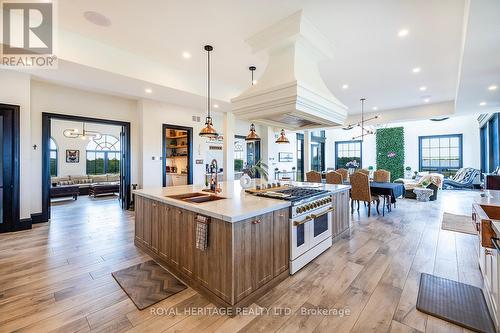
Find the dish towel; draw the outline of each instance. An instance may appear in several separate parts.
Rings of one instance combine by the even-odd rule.
[[[208,226],[210,222],[210,218],[205,216],[199,215],[197,215],[196,219],[197,223],[196,228],[196,248],[202,251],[206,250],[208,246]]]

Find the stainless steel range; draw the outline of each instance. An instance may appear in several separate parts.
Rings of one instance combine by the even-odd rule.
[[[272,198],[291,201],[292,205],[290,209],[290,274],[293,274],[299,270],[331,246],[332,242],[333,204],[333,199],[330,192],[316,188],[306,187],[292,187],[284,189],[269,190],[256,195]]]

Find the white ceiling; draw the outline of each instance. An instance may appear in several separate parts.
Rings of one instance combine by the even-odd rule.
[[[334,50],[334,60],[320,64],[321,73],[329,88],[349,109],[350,114],[359,112],[359,97],[366,97],[368,110],[377,105],[380,111],[422,105],[426,97],[433,103],[454,100],[458,89],[460,62],[463,47],[462,42],[468,0],[322,0],[251,0],[188,0],[184,1],[166,0],[59,0],[59,30],[70,32],[72,39],[62,38],[61,48],[71,61],[138,80],[134,85],[139,91],[133,93],[127,90],[122,93],[135,97],[144,94],[142,86],[153,85],[157,96],[157,89],[170,89],[168,93],[184,94],[182,100],[206,93],[206,55],[202,48],[207,43],[213,44],[213,95],[221,100],[222,109],[230,107],[223,102],[239,94],[250,85],[249,65],[257,65],[257,78],[268,62],[263,54],[252,54],[244,39],[300,9],[309,20],[330,39]],[[86,11],[97,11],[111,20],[110,27],[101,27],[88,22],[82,14]],[[122,65],[119,51],[133,56],[135,66]],[[410,30],[407,38],[398,38],[397,33],[402,28]],[[185,50],[193,56],[188,60],[181,57]],[[421,72],[415,75],[410,71],[415,67],[421,67]],[[79,42],[78,36],[91,41],[96,44]],[[109,47],[108,52],[99,57],[104,46]],[[491,36],[498,44],[498,32]],[[419,86],[427,86],[427,92],[420,91]],[[340,87],[344,84],[350,85],[346,91]],[[50,74],[52,81],[60,74]],[[474,99],[478,96],[469,96],[465,99]],[[197,97],[194,106],[201,103]],[[72,75],[66,75],[66,82]]]

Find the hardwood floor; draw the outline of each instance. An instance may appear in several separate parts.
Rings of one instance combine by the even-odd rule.
[[[465,332],[462,328],[418,312],[415,308],[420,272],[426,272],[482,287],[482,282],[477,259],[476,236],[440,230],[440,221],[442,212],[470,215],[471,201],[478,192],[444,191],[437,202],[421,203],[414,200],[398,200],[398,207],[384,217],[375,215],[368,218],[364,207],[360,207],[360,214],[353,214],[353,230],[335,243],[333,247],[296,274],[288,278],[250,307],[248,313],[231,318],[223,315],[201,315],[185,312],[184,309],[214,310],[214,306],[189,288],[153,306],[155,313],[148,309],[139,312],[111,276],[112,272],[150,259],[133,245],[134,228],[133,213],[121,211],[116,199],[95,199],[80,198],[77,202],[56,204],[52,209],[53,218],[50,224],[36,225],[33,230],[0,235],[0,332],[166,332],[181,331],[206,332]],[[343,315],[333,313],[333,309],[344,310]],[[318,308],[327,311],[327,315],[318,314]]]

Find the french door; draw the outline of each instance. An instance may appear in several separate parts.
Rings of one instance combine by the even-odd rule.
[[[15,106],[0,104],[0,232],[5,232],[14,231],[19,223],[19,107]]]

